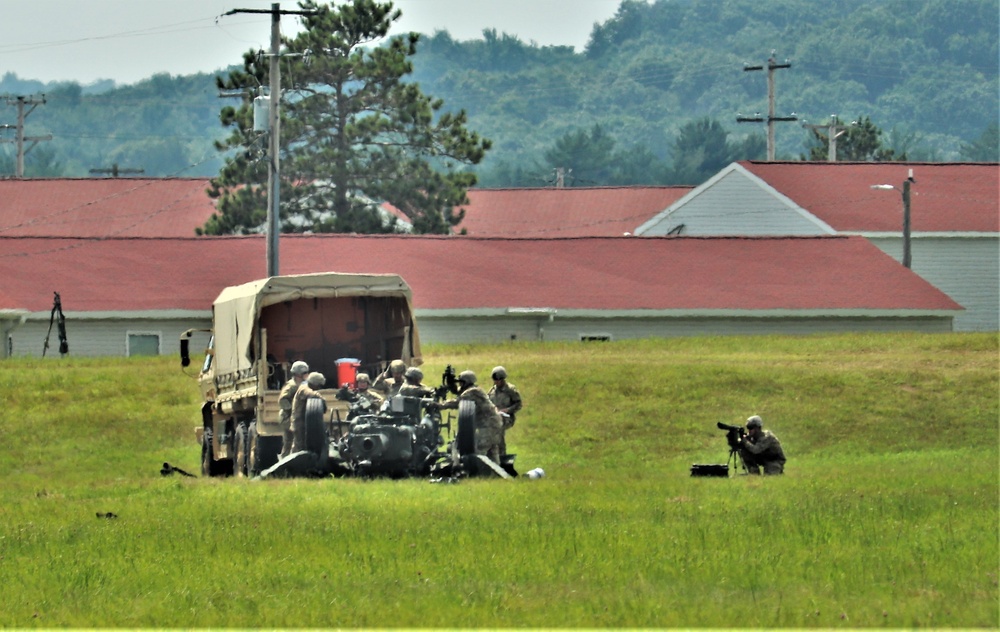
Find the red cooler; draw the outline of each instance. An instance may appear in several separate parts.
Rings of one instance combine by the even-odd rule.
[[[335,361],[337,369],[337,387],[347,386],[352,389],[356,387],[356,379],[357,371],[360,365],[360,361],[355,358],[342,358]]]

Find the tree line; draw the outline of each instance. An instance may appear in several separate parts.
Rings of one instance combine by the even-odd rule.
[[[622,1],[614,18],[595,26],[585,50],[537,45],[488,28],[481,39],[459,42],[445,32],[384,38],[399,11],[388,2],[356,0],[335,7],[307,0],[300,5],[316,12],[301,35],[282,43],[286,51],[312,55],[282,58],[283,78],[294,78],[283,95],[283,230],[380,232],[399,229],[378,205],[386,200],[412,217],[417,232],[447,232],[462,220],[453,210],[470,186],[698,184],[732,161],[765,157],[764,126],[736,124],[736,113],[767,111],[764,73],[743,72],[743,66],[769,54],[789,57],[789,67],[778,74],[776,96],[782,115],[794,110],[796,121],[777,125],[777,158],[792,160],[826,160],[829,140],[825,126],[838,130],[838,160],[997,160],[997,19],[994,2],[986,0],[889,0],[872,4],[860,0],[756,2],[746,0]],[[209,233],[259,230],[263,215],[266,171],[260,134],[252,131],[252,98],[258,86],[267,85],[267,66],[251,51],[225,75],[154,76],[133,86],[42,85],[7,74],[0,81],[0,94],[46,93],[46,103],[29,116],[27,134],[53,133],[54,140],[35,146],[27,157],[27,176],[79,176],[120,167],[155,176],[214,176],[212,193],[220,198],[220,215],[204,229]],[[0,144],[0,175],[13,173],[12,144]],[[219,89],[244,96],[220,104]],[[780,52],[759,51],[761,41],[784,47]]]

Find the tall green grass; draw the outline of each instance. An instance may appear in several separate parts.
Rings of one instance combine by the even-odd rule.
[[[521,470],[542,466],[548,475],[539,481],[465,480],[458,484],[405,481],[314,480],[250,481],[159,476],[163,460],[196,473],[197,387],[171,360],[16,360],[0,363],[0,427],[6,449],[0,451],[0,625],[8,627],[965,627],[998,627],[1000,371],[997,336],[956,334],[672,339],[585,345],[428,346],[425,375],[437,375],[447,362],[486,378],[493,365],[504,364],[525,398],[525,409],[507,438]],[[729,451],[715,421],[738,423],[755,412],[780,436],[789,460],[783,478],[694,479],[687,474],[692,462],[725,462]]]

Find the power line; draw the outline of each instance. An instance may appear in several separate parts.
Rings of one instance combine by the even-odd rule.
[[[112,178],[117,178],[122,174],[126,175],[135,174],[140,174],[144,173],[144,169],[124,168],[119,168],[118,163],[113,163],[112,167],[108,168],[93,168],[89,170],[89,173],[94,174],[110,174]]]
[[[775,87],[774,74],[775,70],[790,68],[792,64],[787,60],[783,63],[778,63],[775,58],[775,51],[772,50],[771,56],[767,62],[768,115],[766,119],[757,114],[753,117],[745,117],[738,115],[736,120],[741,123],[748,122],[767,122],[767,161],[775,161],[775,133],[774,122],[780,122],[794,121],[798,119],[793,112],[790,116],[782,117],[775,116]],[[752,66],[747,63],[744,67],[744,72],[764,70],[765,66],[761,65]]]
[[[0,139],[0,142],[16,143],[16,166],[15,177],[24,178],[24,157],[38,142],[51,140],[53,135],[37,136],[25,136],[25,119],[38,105],[45,104],[45,98],[43,94],[39,101],[32,97],[19,96],[15,98],[7,97],[6,101],[8,105],[17,105],[17,126],[6,125],[0,126],[0,129],[15,128],[17,137],[13,140]],[[25,147],[25,142],[32,142],[29,146]],[[26,113],[26,106],[30,106]]]

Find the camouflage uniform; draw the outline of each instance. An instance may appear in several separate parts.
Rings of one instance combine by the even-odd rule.
[[[371,381],[367,373],[358,373],[356,377],[356,390],[350,391],[345,388],[347,391],[345,398],[338,394],[337,399],[346,399],[351,402],[351,408],[346,420],[350,421],[360,415],[371,414],[377,413],[381,408],[385,400],[381,395],[370,387]]]
[[[305,419],[306,403],[308,399],[313,397],[322,398],[319,392],[310,387],[307,383],[302,383],[296,392],[293,399],[291,418],[291,431],[293,438],[291,449],[291,454],[305,450]]]
[[[477,386],[472,386],[458,394],[458,400],[465,400],[472,401],[475,406],[475,438],[477,454],[483,454],[495,462],[500,464],[501,444],[503,440],[503,423],[496,408],[485,391]]]
[[[421,397],[429,397],[433,394],[433,390],[422,384],[423,374],[421,370],[415,367],[411,367],[406,370],[404,378],[405,382],[398,390],[398,395],[402,396],[423,398]]]
[[[401,396],[422,398],[429,397],[433,394],[433,390],[422,384],[413,385],[407,384],[399,389],[397,395]]]
[[[391,369],[396,368],[398,371],[401,364],[404,371],[406,365],[400,360],[394,360],[390,365],[389,369],[379,375],[371,385],[371,388],[380,393],[386,399],[393,397],[405,383],[401,374],[398,379],[391,375]]]
[[[744,439],[743,446],[740,452],[749,474],[759,474],[759,467],[763,467],[765,475],[782,474],[786,460],[779,440],[771,431],[761,429],[757,437],[752,440],[749,436]]]
[[[293,377],[283,387],[280,392],[278,401],[279,409],[279,421],[283,435],[282,448],[279,458],[284,458],[290,454],[293,441],[293,435],[291,429],[291,419],[293,399],[300,385]]]
[[[355,395],[359,398],[365,399],[370,403],[372,411],[378,411],[381,407],[385,400],[381,395],[370,388],[363,390],[357,390]]]
[[[488,393],[489,398],[499,411],[505,411],[510,417],[501,417],[503,424],[500,443],[500,451],[501,455],[506,454],[505,432],[515,424],[516,414],[522,407],[522,401],[521,396],[517,389],[514,385],[505,381],[498,387],[495,383]]]

